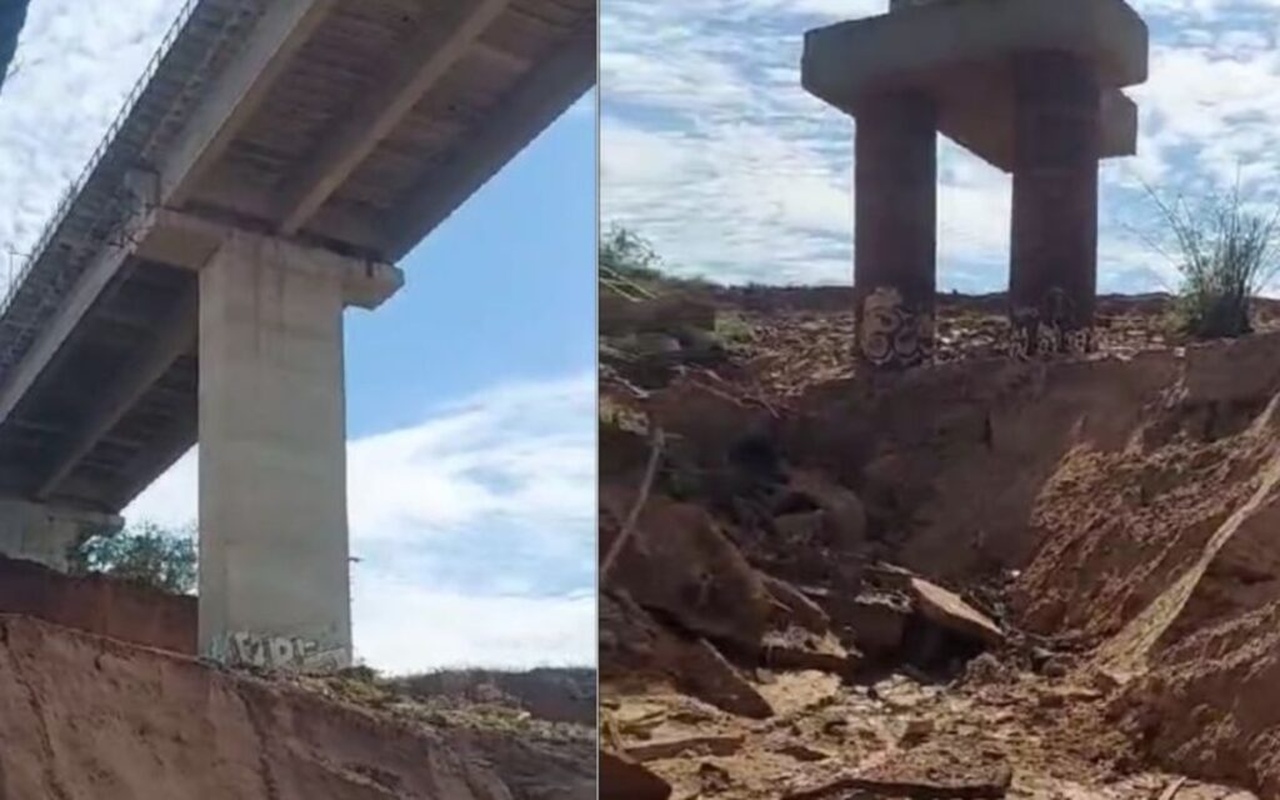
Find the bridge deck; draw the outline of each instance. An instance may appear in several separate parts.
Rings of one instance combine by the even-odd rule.
[[[595,77],[595,2],[585,0],[192,0],[108,135],[57,214],[0,311],[0,493],[117,512],[196,440],[195,274],[138,253],[129,222],[158,207],[287,237],[348,254],[396,262],[592,85]]]

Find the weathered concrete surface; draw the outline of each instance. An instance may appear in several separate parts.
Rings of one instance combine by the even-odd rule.
[[[917,93],[881,94],[868,101],[856,131],[855,158],[855,298],[858,357],[875,368],[893,369],[910,367],[928,360],[932,354],[934,297],[936,292],[937,169],[936,158],[936,107],[928,96]]]
[[[867,96],[878,91],[914,89],[930,95],[938,105],[940,131],[996,167],[1011,173],[1015,160],[1015,78],[1010,56],[1019,51],[1052,50],[1073,53],[1095,66],[1102,93],[1100,123],[1101,157],[1108,158],[1136,153],[1137,109],[1118,89],[1146,81],[1148,65],[1148,32],[1144,21],[1122,0],[1083,0],[1067,3],[1056,0],[954,0],[908,8],[874,17],[846,22],[806,32],[801,81],[808,92],[862,120],[861,106]]]
[[[68,557],[70,549],[92,533],[119,529],[123,520],[115,515],[58,508],[11,498],[0,498],[0,556],[36,562],[60,571],[68,570]]]
[[[1098,88],[1090,65],[1063,53],[1028,53],[1016,57],[1017,95],[1016,161],[1013,180],[1010,304],[1018,345],[1030,354],[1042,352],[1084,352],[1089,349],[1096,290],[1098,227]]]
[[[345,296],[389,296],[399,281],[385,281],[353,291],[353,284],[380,279],[361,265],[266,237],[236,234],[200,273],[199,509],[200,525],[200,651],[223,661],[316,670],[347,666],[351,657],[342,318]]]

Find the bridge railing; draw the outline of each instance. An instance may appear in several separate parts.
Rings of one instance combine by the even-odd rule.
[[[65,191],[51,218],[15,276],[10,281],[0,305],[0,319],[8,314],[15,297],[49,246],[68,214],[73,203],[97,168],[138,102],[143,92],[157,72],[164,57],[170,50],[180,32],[190,19],[200,0],[186,0],[173,24],[169,27],[138,81],[133,86],[81,173]]]

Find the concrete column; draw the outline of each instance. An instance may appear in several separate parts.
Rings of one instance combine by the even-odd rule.
[[[1015,99],[1015,160],[1013,183],[1010,307],[1016,346],[1025,355],[1050,352],[1085,352],[1092,347],[1092,324],[1096,292],[1100,131],[1100,92],[1093,66],[1067,53],[1042,52],[1018,55],[1014,61]]]
[[[235,234],[200,272],[199,488],[200,492],[199,645],[202,653],[223,661],[306,670],[340,668],[351,664],[351,651],[342,311],[354,285],[378,281],[373,272],[354,262],[264,237]],[[373,305],[398,288],[398,271],[390,267],[392,279]]]
[[[936,138],[937,113],[933,101],[921,94],[899,93],[866,98],[858,107],[855,150],[855,285],[857,356],[862,364],[878,370],[898,370],[929,361],[933,351],[936,278],[937,175]]]
[[[59,508],[14,498],[0,498],[0,556],[36,562],[61,572],[68,572],[70,550],[92,535],[119,531],[124,521],[119,516],[86,511]]]

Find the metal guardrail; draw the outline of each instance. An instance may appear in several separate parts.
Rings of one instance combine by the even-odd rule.
[[[52,217],[45,227],[35,246],[31,249],[26,260],[6,289],[3,301],[0,305],[0,319],[7,315],[19,290],[47,249],[67,216],[73,204],[105,156],[107,151],[136,106],[142,94],[158,71],[162,61],[193,14],[200,0],[186,0],[177,18],[166,32],[160,44],[145,68],[141,77],[134,85],[79,176],[65,191]]]

